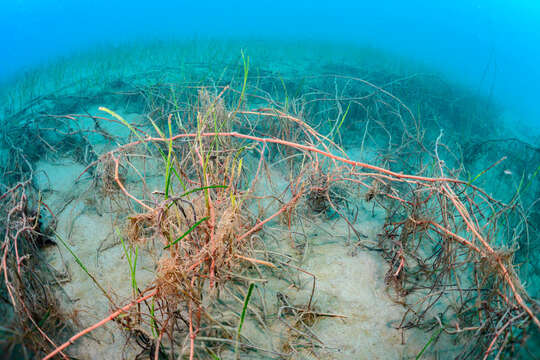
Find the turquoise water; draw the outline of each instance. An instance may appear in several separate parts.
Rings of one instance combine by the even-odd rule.
[[[83,1],[35,1],[4,2],[0,14],[0,37],[3,49],[0,61],[0,78],[6,78],[21,70],[100,44],[116,44],[144,39],[167,39],[181,37],[226,37],[324,41],[374,47],[423,63],[457,81],[464,82],[473,90],[492,97],[516,113],[520,120],[538,127],[537,95],[540,90],[540,71],[537,65],[540,54],[540,8],[535,1],[468,1],[434,2],[417,0],[405,2],[399,1],[366,2],[360,1],[336,1],[331,3],[307,1],[288,2],[282,1],[230,1],[226,2],[204,1],[193,2],[183,1]]]
[[[528,1],[426,2],[258,2],[34,1],[0,4],[0,126],[0,229],[4,235],[2,265],[0,346],[10,358],[40,358],[113,311],[158,289],[144,304],[69,346],[65,354],[75,358],[323,359],[404,358],[419,359],[534,358],[540,347],[540,334],[534,320],[540,314],[540,113],[536,104],[540,88],[540,6]],[[219,226],[237,226],[221,233],[224,249],[205,256],[204,238],[214,230],[205,222],[214,216]],[[170,258],[159,243],[177,240],[184,255]],[[237,321],[250,303],[242,336]],[[212,291],[214,277],[220,292]],[[252,236],[243,243],[245,230]]]

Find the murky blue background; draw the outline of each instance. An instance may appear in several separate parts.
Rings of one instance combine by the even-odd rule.
[[[453,79],[464,83],[474,91],[492,97],[510,110],[516,116],[540,129],[540,108],[537,104],[540,96],[540,2],[531,0],[435,1],[421,0],[337,1],[295,1],[269,0],[249,1],[229,0],[225,1],[101,0],[2,0],[0,7],[0,79],[8,78],[17,72],[47,61],[59,55],[65,55],[99,44],[119,43],[141,39],[166,39],[182,37],[299,39],[320,40],[345,43],[368,44],[423,63]]]

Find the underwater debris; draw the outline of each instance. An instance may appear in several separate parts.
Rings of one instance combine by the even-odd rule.
[[[36,321],[44,333],[29,330],[32,338],[15,339],[39,355],[77,354],[77,344],[89,333],[114,322],[107,330],[121,337],[113,346],[140,357],[255,357],[262,353],[275,358],[350,356],[325,343],[320,324],[324,320],[345,321],[323,305],[314,273],[303,268],[314,241],[307,229],[319,227],[341,246],[372,241],[359,223],[364,207],[383,216],[376,249],[388,263],[384,277],[390,297],[406,309],[389,330],[396,334],[427,332],[415,355],[430,351],[451,338],[458,358],[479,358],[496,352],[515,354],[515,341],[508,342],[509,337],[524,338],[537,322],[538,309],[521,285],[515,268],[517,253],[511,245],[520,241],[527,225],[514,200],[504,204],[464,178],[460,157],[451,155],[452,146],[430,138],[438,126],[421,122],[398,95],[407,93],[406,82],[395,84],[392,92],[369,82],[343,76],[328,76],[307,85],[317,95],[299,94],[295,99],[286,98],[270,78],[252,80],[246,72],[246,81],[207,86],[161,83],[134,87],[131,81],[116,80],[109,84],[117,91],[118,103],[132,101],[131,94],[121,95],[122,87],[136,88],[145,116],[127,119],[112,111],[96,123],[98,115],[60,114],[45,116],[54,127],[36,131],[35,145],[25,144],[8,155],[14,160],[3,169],[9,182],[24,181],[4,192],[0,199],[7,202],[3,209],[8,215],[18,192],[36,193],[22,177],[40,157],[34,152],[63,152],[86,168],[76,181],[86,188],[75,195],[82,199],[62,199],[63,192],[53,187],[46,195],[62,204],[57,213],[72,211],[72,224],[79,207],[97,207],[111,223],[102,222],[113,234],[99,251],[78,257],[87,263],[109,251],[104,261],[130,262],[120,270],[130,277],[95,278],[111,298],[97,310],[103,320],[85,318],[84,325],[64,328],[66,316],[57,311],[62,284],[44,275],[47,280],[17,282],[17,274],[30,275],[28,266],[40,255],[38,249],[25,253],[16,241],[28,237],[39,245],[42,231],[34,211],[7,218],[8,243],[4,246],[6,289],[14,294],[10,307],[19,311],[26,303],[48,316],[44,319],[25,311],[16,313],[27,332]],[[369,116],[358,138],[340,140],[340,121],[345,118],[344,101],[354,101],[355,111],[346,116]],[[364,162],[349,158],[341,143],[360,147],[362,157],[371,151],[376,155]],[[360,95],[330,96],[344,81]],[[81,99],[50,103],[51,109],[72,109]],[[46,290],[34,299],[26,293],[44,283]],[[73,120],[89,122],[88,128],[73,128]],[[128,126],[123,134],[113,131],[113,125]],[[30,113],[20,119],[36,125]],[[415,78],[416,87],[432,87]],[[434,107],[439,100],[421,98]],[[92,274],[100,268],[84,265]],[[519,233],[507,231],[518,223]],[[501,240],[502,233],[511,234],[512,238]],[[266,91],[257,87],[264,79]],[[280,283],[274,289],[266,283]]]

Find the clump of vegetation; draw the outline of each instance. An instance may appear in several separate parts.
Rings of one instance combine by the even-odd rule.
[[[59,334],[66,330],[68,315],[61,312],[58,307],[59,303],[58,295],[54,290],[55,274],[46,266],[40,253],[41,248],[56,244],[50,237],[51,233],[43,224],[41,211],[47,211],[47,207],[42,206],[39,198],[28,199],[28,182],[21,182],[5,191],[0,197],[0,209],[4,215],[0,220],[0,229],[4,235],[2,250],[1,268],[3,276],[3,282],[0,288],[2,303],[0,307],[4,317],[1,329],[0,344],[6,357],[27,357],[36,352],[49,351],[57,346],[53,339],[55,334]]]
[[[262,352],[272,357],[321,356],[324,345],[312,330],[320,317],[341,317],[328,309],[317,309],[313,301],[316,277],[290,261],[292,255],[271,253],[264,242],[268,225],[284,226],[291,233],[303,234],[303,207],[313,214],[342,219],[349,229],[350,243],[381,253],[388,264],[386,279],[389,295],[406,309],[397,330],[420,329],[429,334],[419,358],[444,335],[456,339],[459,358],[475,358],[516,354],[527,349],[526,338],[539,325],[537,305],[521,284],[516,263],[516,249],[530,239],[528,219],[537,201],[529,202],[525,193],[537,191],[530,177],[523,176],[509,202],[498,201],[478,186],[499,163],[471,175],[474,159],[461,156],[458,136],[463,130],[465,109],[454,109],[443,116],[459,115],[446,134],[441,133],[438,113],[449,105],[440,99],[453,93],[425,95],[434,89],[429,79],[416,75],[405,78],[353,68],[325,67],[333,73],[307,78],[300,84],[269,72],[253,75],[248,58],[243,52],[238,66],[232,66],[214,83],[143,81],[147,74],[106,83],[111,88],[80,92],[78,99],[41,96],[12,114],[14,134],[27,134],[20,147],[8,142],[10,163],[3,166],[4,189],[0,198],[4,218],[1,229],[5,231],[2,266],[7,294],[4,305],[12,310],[8,347],[23,343],[25,351],[49,357],[66,355],[72,342],[113,320],[140,349],[140,357],[189,359]],[[40,260],[38,248],[46,243],[48,231],[40,223],[47,205],[41,202],[33,184],[33,168],[41,157],[68,156],[86,167],[81,177],[90,177],[97,202],[112,200],[109,210],[120,214],[121,224],[116,231],[129,269],[131,297],[121,301],[95,279],[75,252],[70,253],[108,299],[111,315],[66,340],[66,316],[58,311],[58,283]],[[259,285],[270,276],[292,273],[314,277],[305,304],[292,304],[284,294],[278,294],[278,309],[269,307]],[[385,210],[385,221],[376,246],[366,244],[358,225],[358,213],[365,204]],[[269,321],[276,318],[284,327],[286,335],[277,346],[262,347],[250,341],[242,330],[248,320],[256,324],[266,336],[271,336]],[[105,107],[101,115],[85,113],[81,99],[127,105],[145,113],[134,122]],[[137,269],[142,253],[150,255],[155,276],[150,284],[140,285]],[[285,172],[286,187],[273,192],[271,171]],[[356,148],[368,161],[349,158],[342,144]],[[129,135],[121,136],[111,131],[108,124],[122,125]],[[258,195],[257,188],[272,190],[270,194]],[[54,230],[54,214],[50,213],[49,230]],[[344,131],[360,134],[354,137],[345,136]],[[467,145],[479,150],[486,144]],[[291,248],[299,250],[291,235]],[[474,101],[465,108],[478,108]],[[36,198],[29,204],[27,193]],[[507,157],[518,156],[509,150]],[[412,93],[423,96],[407,98]]]

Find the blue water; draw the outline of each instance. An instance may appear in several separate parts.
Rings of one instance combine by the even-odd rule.
[[[540,3],[532,0],[436,1],[285,1],[149,1],[143,0],[117,1],[18,0],[0,4],[0,42],[2,49],[0,60],[0,79],[6,79],[19,72],[59,56],[86,49],[98,44],[113,44],[142,39],[168,39],[178,37],[216,37],[265,38],[295,40],[323,40],[353,44],[370,45],[422,63],[456,81],[462,82],[474,90],[499,102],[517,118],[540,130],[540,110],[536,105],[540,88]]]

